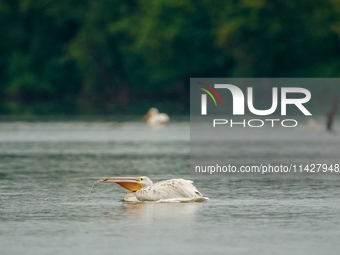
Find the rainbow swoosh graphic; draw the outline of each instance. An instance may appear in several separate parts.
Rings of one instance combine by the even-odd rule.
[[[214,88],[207,84],[200,82],[196,82],[203,85],[210,89],[217,97],[222,107],[222,102],[220,97],[216,90]],[[198,88],[200,89],[207,93],[213,100],[215,104],[216,107],[217,105],[216,101],[214,97],[211,93],[211,92],[206,89],[202,88]]]

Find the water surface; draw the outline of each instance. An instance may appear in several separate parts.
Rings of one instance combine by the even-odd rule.
[[[119,123],[107,122],[1,122],[0,130],[0,247],[2,255],[23,254],[27,255],[46,254],[339,254],[340,248],[340,183],[338,175],[265,177],[261,178],[246,178],[194,179],[196,187],[211,200],[207,203],[185,204],[137,204],[120,202],[126,192],[122,187],[112,184],[96,184],[88,200],[87,196],[92,184],[102,176],[135,175],[147,175],[154,181],[180,177],[189,179],[189,122],[174,122],[166,128],[155,129],[136,122]],[[320,145],[320,151],[313,154],[313,159],[322,160],[328,157],[321,148],[338,148],[334,145],[339,141],[339,135],[307,130],[294,145],[298,148]],[[229,154],[233,155],[235,145],[242,152],[242,140],[233,139]],[[294,151],[294,157],[308,158],[308,151],[298,149]],[[290,146],[283,146],[279,154],[292,155]],[[257,151],[258,161],[263,160],[266,156]]]

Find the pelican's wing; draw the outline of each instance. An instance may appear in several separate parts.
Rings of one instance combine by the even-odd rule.
[[[192,185],[193,181],[181,179],[170,179],[172,180],[167,180],[156,183],[151,186],[142,189],[137,191],[136,194],[137,199],[141,201],[157,201],[165,199],[184,198],[202,198],[202,195],[197,189],[194,185]]]
[[[168,123],[170,119],[168,115],[164,113],[159,113],[161,114],[156,114],[151,117],[147,120],[149,122],[147,123],[154,124],[163,124]]]

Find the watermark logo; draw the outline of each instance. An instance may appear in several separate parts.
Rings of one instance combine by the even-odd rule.
[[[206,115],[207,113],[207,100],[207,94],[209,95],[213,100],[215,104],[216,107],[217,105],[216,101],[213,95],[208,90],[203,88],[198,88],[205,92],[208,93],[206,94],[202,94],[201,97],[201,115]],[[217,97],[222,107],[222,102],[220,97],[216,90],[214,88],[207,84],[200,82],[196,82],[203,85],[210,89]]]
[[[280,101],[281,112],[281,116],[287,116],[287,105],[293,105],[306,116],[310,116],[312,115],[307,109],[304,104],[310,101],[311,97],[310,91],[304,88],[298,87],[280,87],[280,93],[281,97],[279,99],[279,91],[278,87],[272,87],[271,100],[272,103],[270,109],[261,110],[254,108],[254,96],[252,87],[247,87],[247,99],[242,91],[238,86],[230,84],[214,84],[214,87],[202,82],[195,82],[207,87],[205,88],[198,88],[206,93],[201,94],[201,116],[208,115],[207,99],[207,95],[210,96],[216,107],[218,104],[215,95],[219,101],[221,106],[223,106],[221,98],[216,89],[223,94],[225,90],[232,94],[232,103],[233,115],[245,115],[245,108],[246,104],[251,113],[258,116],[268,116],[274,113],[277,109]],[[253,127],[260,127],[264,126],[266,122],[271,123],[271,126],[274,127],[275,122],[279,121],[283,127],[296,127],[299,123],[294,119],[286,119],[282,120],[278,119],[267,119],[263,120],[259,119],[251,119],[247,121],[245,119],[241,122],[236,122],[232,119],[229,120],[225,119],[213,119],[213,127],[220,125],[230,124],[230,127],[238,125]],[[291,98],[293,93],[295,98]]]
[[[331,172],[339,172],[339,161],[337,157],[321,157],[318,162],[307,162],[317,154],[317,145],[322,145],[327,137],[320,135],[324,126],[329,130],[336,117],[336,111],[340,104],[338,99],[340,79],[336,78],[230,78],[219,77],[215,78],[196,77],[198,78],[190,78],[190,174],[196,178],[211,177],[218,178],[234,176],[238,176],[242,178],[247,175],[261,176],[266,175],[281,177],[292,174]],[[324,107],[322,99],[329,98]]]
[[[295,105],[303,114],[307,116],[313,115],[305,108],[303,104],[307,103],[311,98],[311,94],[309,90],[303,88],[291,87],[282,87],[281,90],[281,115],[286,115],[286,109],[288,104]],[[227,84],[216,84],[213,86],[217,89],[227,89],[231,92],[233,99],[233,115],[245,115],[245,98],[243,93],[241,89],[235,85]],[[248,86],[247,91],[247,103],[249,111],[255,115],[262,116],[271,115],[276,111],[278,104],[278,88],[273,86],[272,90],[272,105],[269,109],[265,110],[259,110],[254,108],[253,101],[253,88]],[[201,95],[201,115],[207,115],[207,94],[212,98],[216,107],[217,105],[216,100],[212,94],[207,90],[203,88],[199,88],[207,93]],[[222,107],[222,102],[220,97],[216,90],[211,86],[201,82],[197,82],[211,89],[219,99],[221,105]],[[287,98],[288,93],[302,94],[305,96],[302,98]]]

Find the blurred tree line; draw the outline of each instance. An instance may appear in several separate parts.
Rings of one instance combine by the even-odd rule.
[[[339,77],[340,65],[340,0],[137,0],[0,0],[0,113],[4,114],[99,113],[105,114],[145,112],[149,106],[159,106],[171,113],[188,113],[189,101],[189,77]]]

